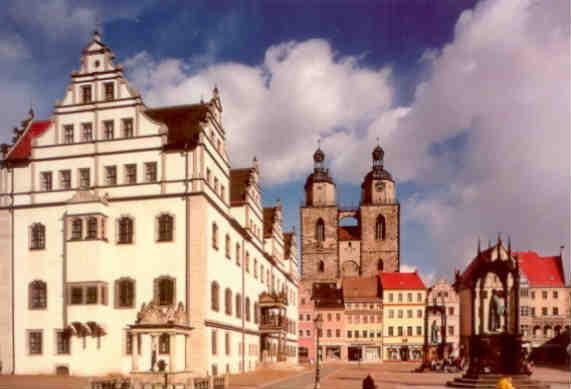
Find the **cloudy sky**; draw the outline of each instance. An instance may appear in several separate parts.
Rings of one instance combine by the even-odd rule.
[[[297,226],[304,179],[312,171],[312,154],[320,138],[343,205],[358,203],[360,182],[371,166],[370,153],[378,137],[385,150],[385,166],[398,181],[399,198],[402,208],[402,263],[419,268],[426,277],[451,276],[455,268],[461,268],[474,255],[478,235],[485,244],[499,233],[510,234],[515,249],[554,254],[570,243],[570,45],[569,2],[565,0],[401,1],[354,2],[351,7],[341,2],[273,2],[263,4],[233,2],[193,3],[170,1],[96,2],[59,0],[5,2],[0,12],[0,140],[6,141],[32,103],[39,116],[48,118],[54,101],[62,97],[70,72],[78,68],[79,53],[96,25],[149,106],[192,103],[209,98],[214,84],[219,85],[233,166],[245,166],[255,154],[261,162],[266,206],[280,198],[285,205],[285,227]]]

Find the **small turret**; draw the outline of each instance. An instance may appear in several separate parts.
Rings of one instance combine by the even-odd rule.
[[[336,200],[335,185],[329,174],[329,170],[325,166],[325,154],[318,144],[317,150],[313,153],[314,169],[313,173],[309,175],[304,186],[306,193],[306,203],[310,206],[316,206],[335,205]]]

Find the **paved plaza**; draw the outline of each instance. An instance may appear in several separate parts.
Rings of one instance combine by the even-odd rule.
[[[368,374],[372,375],[379,389],[420,388],[438,389],[446,387],[446,382],[454,378],[456,374],[432,373],[413,373],[414,364],[406,363],[361,364],[336,363],[323,365],[321,372],[321,389],[357,389],[361,388],[363,378]],[[307,367],[296,369],[261,369],[255,372],[231,376],[230,389],[308,389],[313,388],[314,369]],[[0,389],[89,389],[89,382],[88,378],[45,376],[20,376],[2,375],[0,379]],[[571,389],[570,372],[563,367],[556,368],[548,367],[536,367],[533,377],[551,385],[552,389]]]

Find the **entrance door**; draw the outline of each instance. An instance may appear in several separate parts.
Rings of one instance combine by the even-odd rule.
[[[362,351],[361,347],[348,347],[348,360],[351,361],[358,361],[362,359]]]
[[[409,359],[409,350],[408,346],[403,346],[400,350],[400,356],[402,361],[408,361]]]

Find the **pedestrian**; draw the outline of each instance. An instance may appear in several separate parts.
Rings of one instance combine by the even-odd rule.
[[[374,380],[369,373],[365,378],[362,383],[362,389],[377,389],[377,387]]]

